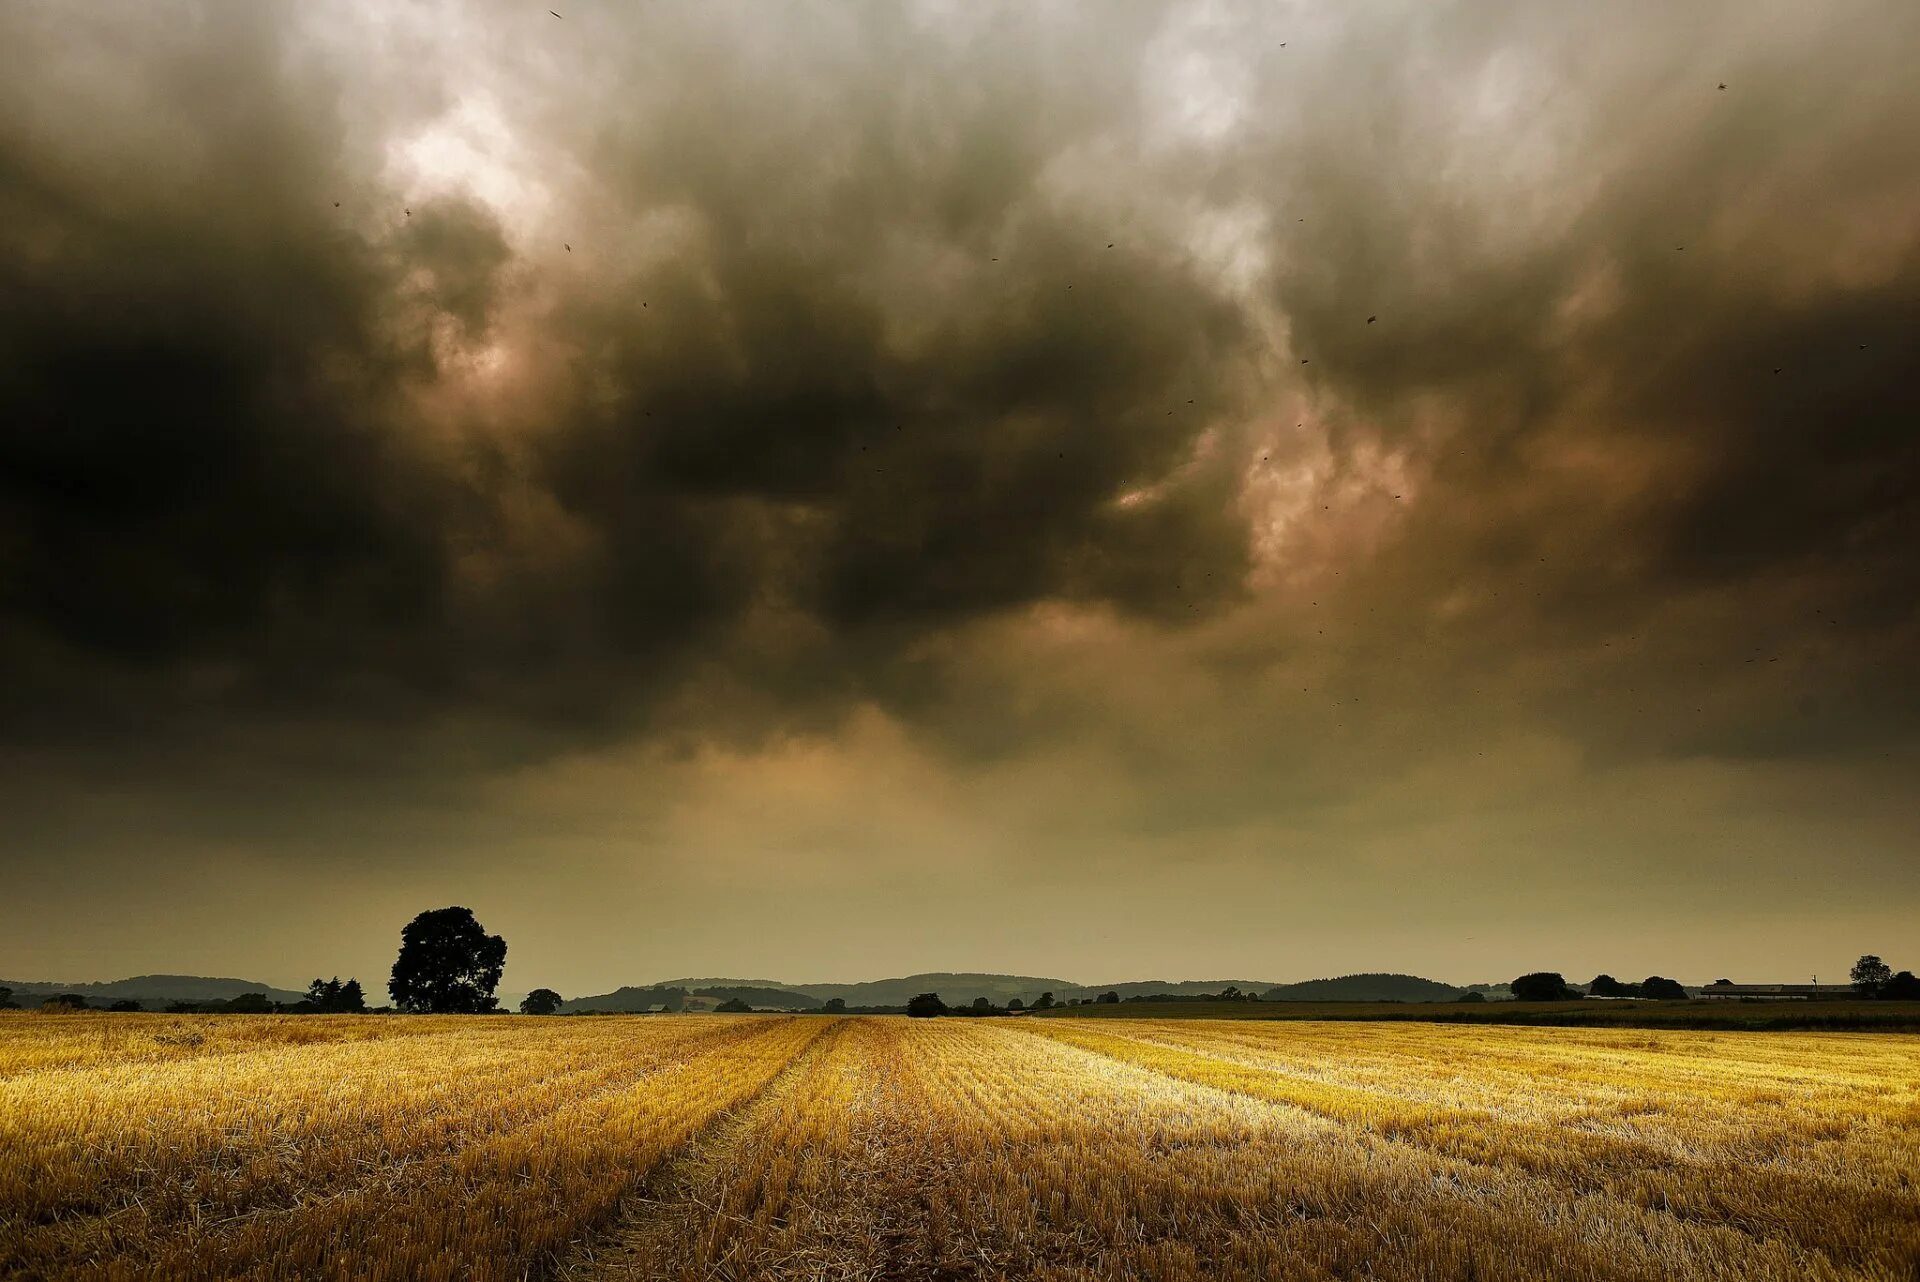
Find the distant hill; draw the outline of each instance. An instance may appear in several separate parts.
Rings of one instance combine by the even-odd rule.
[[[779,980],[720,977],[682,978],[576,998],[563,1003],[563,1012],[640,1012],[658,1006],[699,1010],[736,999],[762,1010],[811,1010],[836,997],[851,1007],[903,1007],[916,994],[935,991],[948,1005],[968,1005],[981,996],[1000,1006],[1017,997],[1030,1006],[1045,991],[1063,1003],[1114,991],[1124,999],[1150,996],[1193,997],[1235,987],[1273,1001],[1437,1001],[1455,998],[1464,989],[1415,976],[1372,973],[1280,984],[1249,979],[1124,981],[1090,986],[1056,978],[992,973],[933,972],[853,983],[787,983]],[[249,980],[181,975],[145,975],[103,983],[0,980],[22,1005],[31,1005],[61,992],[80,993],[96,1007],[131,998],[156,1011],[173,1002],[209,1003],[256,992],[282,1004],[300,1001],[305,994]],[[502,996],[501,1009],[514,1010],[518,994]]]
[[[1123,981],[1090,986],[1056,978],[989,973],[931,972],[855,983],[798,983],[718,977],[677,979],[644,986],[626,986],[611,993],[576,999],[562,1005],[566,1011],[640,1011],[680,1000],[694,1010],[735,998],[759,1009],[811,1010],[836,997],[851,1007],[902,1007],[919,993],[936,992],[947,1005],[968,1005],[981,996],[1000,1006],[1017,997],[1029,1006],[1043,993],[1052,992],[1058,1002],[1093,998],[1110,990],[1125,998],[1156,996],[1189,997],[1218,993],[1230,986],[1274,1000],[1311,1001],[1430,1001],[1456,998],[1462,988],[1410,975],[1362,974],[1285,984],[1249,979]]]
[[[935,991],[948,1006],[969,1004],[982,995],[998,1006],[1016,997],[1029,1004],[1042,993],[1051,991],[1059,998],[1082,987],[1061,979],[1000,974],[935,972],[849,984],[802,984],[786,986],[824,1000],[839,997],[851,1007],[870,1006],[903,1006],[915,995]]]
[[[824,1004],[823,999],[810,994],[774,986],[720,983],[707,985],[691,990],[694,996],[712,998],[717,1002],[740,1000],[758,1009],[800,1010],[818,1008]]]
[[[691,992],[709,988],[756,988],[786,991],[805,991],[802,987],[775,979],[727,977],[685,977],[658,981],[649,986],[657,988],[676,987],[685,989]]]
[[[228,1000],[246,993],[260,993],[274,1001],[288,1003],[304,1000],[305,993],[281,989],[256,981],[183,975],[143,975],[120,980],[94,983],[65,983],[49,981],[0,980],[0,986],[14,990],[14,1000],[23,1005],[62,993],[75,993],[85,996],[91,1005],[100,1006],[119,1000],[136,1000],[149,1009],[161,1010],[173,1002],[201,1003]]]
[[[610,993],[582,997],[563,1001],[561,1008],[562,1013],[587,1012],[622,1013],[641,1013],[662,1005],[679,1010],[685,1003],[687,992],[682,987],[662,986],[624,986]]]
[[[729,1000],[740,1000],[758,1009],[789,1010],[815,1009],[823,1004],[823,999],[771,981],[745,981],[714,978],[705,980],[682,979],[645,986],[624,986],[610,993],[581,997],[563,1002],[561,1012],[644,1012],[655,1006],[665,1006],[671,1009],[707,1009]]]
[[[1096,997],[1108,991],[1116,992],[1122,999],[1163,995],[1188,997],[1219,993],[1231,986],[1243,992],[1262,992],[1274,986],[1274,981],[1221,979],[1202,981],[1130,981],[1103,985],[1073,986],[1067,994],[1056,991],[1056,997]]]
[[[1462,990],[1461,986],[1450,985],[1411,975],[1380,973],[1366,973],[1278,985],[1261,992],[1262,999],[1273,1001],[1333,1001],[1340,1002],[1385,1001],[1417,1002],[1453,1000]]]

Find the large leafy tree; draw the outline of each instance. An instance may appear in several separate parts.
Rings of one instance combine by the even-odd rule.
[[[523,1014],[546,1016],[555,1014],[563,1003],[563,998],[556,991],[546,988],[536,988],[525,997],[520,1004],[520,1009]]]
[[[948,1008],[937,993],[924,993],[912,997],[905,1008],[908,1016],[920,1018],[933,1017],[947,1014]]]
[[[1554,972],[1534,972],[1519,977],[1511,982],[1510,986],[1514,999],[1521,1001],[1558,1001],[1579,998],[1581,994],[1567,985],[1561,974]]]
[[[314,979],[307,990],[306,1000],[314,1011],[321,1013],[361,1013],[365,1011],[364,993],[357,979],[350,979],[343,984],[337,977],[327,980]]]
[[[502,974],[507,946],[502,936],[486,934],[469,908],[449,907],[420,913],[403,929],[400,952],[391,973],[389,990],[398,1008],[413,1013],[487,1013],[497,1008],[494,993]]]
[[[1861,957],[1851,970],[1850,977],[1855,988],[1865,996],[1874,996],[1892,977],[1893,971],[1879,956],[1869,954]]]

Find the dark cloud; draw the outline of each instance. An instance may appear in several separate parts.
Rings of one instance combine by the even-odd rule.
[[[776,598],[834,633],[878,630],[901,644],[928,628],[1060,595],[1173,618],[1223,600],[1246,566],[1230,466],[1190,466],[1199,436],[1231,400],[1219,377],[1245,339],[1238,317],[1164,235],[1105,250],[1114,228],[1040,190],[1059,152],[1114,127],[1131,80],[1114,69],[1067,79],[1032,108],[1065,105],[1061,120],[1024,132],[1014,102],[971,82],[977,56],[880,14],[780,53],[743,27],[737,49],[696,27],[661,31],[640,66],[600,59],[583,78],[614,87],[640,71],[677,76],[672,103],[653,116],[609,112],[589,154],[613,227],[679,219],[688,241],[663,259],[630,234],[580,246],[592,275],[565,286],[545,325],[568,356],[522,450],[456,423],[457,449],[436,449],[418,404],[489,340],[515,254],[488,213],[455,197],[379,195],[373,155],[350,152],[343,88],[296,58],[304,32],[287,9],[234,16],[218,7],[147,16],[144,32],[57,27],[45,11],[17,18],[50,61],[39,85],[18,84],[7,148],[10,198],[7,416],[8,610],[36,676],[19,701],[45,700],[71,726],[90,715],[73,694],[111,675],[202,707],[211,670],[229,700],[505,701],[513,706],[644,703],[682,671],[687,648],[724,642],[757,603]],[[584,529],[587,547],[519,549],[505,566],[499,504],[516,484],[543,490]],[[154,134],[144,165],[77,172],[71,151],[115,130]],[[496,560],[490,581],[452,601],[452,563],[464,553]],[[924,80],[876,81],[874,60],[931,55]],[[1029,97],[1045,82],[1032,65],[1000,74]]]
[[[997,852],[1034,840],[1069,864],[1115,833],[1155,841],[1363,849],[1390,821],[1465,847],[1529,834],[1590,795],[1680,807],[1698,764],[1769,768],[1893,761],[1920,725],[1920,398],[1906,372],[1920,330],[1920,96],[1902,62],[1920,27],[1908,6],[1413,6],[1354,14],[1268,7],[599,7],[525,23],[511,10],[156,5],[98,15],[23,3],[0,19],[16,72],[0,85],[0,752],[35,849],[81,843],[62,833],[63,788],[149,790],[201,832],[268,843],[346,802],[414,829],[609,756],[679,780],[682,772],[813,769],[796,742],[927,765],[891,779],[955,808],[936,823],[898,798],[902,828],[946,850],[954,814],[980,797],[1054,796],[980,841]],[[675,789],[617,781],[653,818]],[[1793,822],[1849,824],[1799,797]],[[1455,793],[1502,812],[1459,819]]]

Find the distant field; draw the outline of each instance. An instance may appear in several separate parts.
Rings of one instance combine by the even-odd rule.
[[[1334,1020],[1389,1020],[1523,1025],[1783,1030],[1798,1029],[1920,1031],[1920,1003],[1875,1001],[1773,1001],[1715,1000],[1669,1001],[1584,1000],[1567,1002],[1404,1003],[1254,1002],[1233,1001],[1141,1002],[1065,1007],[1034,1013],[1046,1018]]]
[[[1920,1037],[1905,1034],[1552,1028],[1398,1022],[656,1016],[585,1019],[0,1015],[0,1278],[881,1279],[1335,1279],[1911,1279],[1920,1274]]]

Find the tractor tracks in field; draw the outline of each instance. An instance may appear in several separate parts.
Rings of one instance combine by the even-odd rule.
[[[586,1247],[561,1274],[562,1282],[608,1282],[612,1279],[727,1279],[731,1282],[876,1282],[881,1279],[956,1279],[983,1275],[970,1232],[942,1233],[936,1212],[966,1170],[950,1134],[941,1128],[904,1020],[857,1018],[841,1021],[804,1051],[763,1092],[691,1146],[647,1187],[617,1228]]]
[[[1566,1197],[1616,1201],[1670,1222],[1684,1232],[1731,1232],[1756,1245],[1788,1243],[1852,1268],[1886,1264],[1836,1228],[1831,1207],[1845,1207],[1844,1219],[1875,1223],[1908,1223],[1912,1198],[1896,1190],[1855,1188],[1832,1176],[1747,1166],[1740,1178],[1765,1190],[1757,1199],[1769,1212],[1757,1220],[1751,1212],[1752,1197],[1729,1199],[1720,1188],[1726,1167],[1645,1141],[1541,1121],[1504,1118],[1481,1108],[1458,1109],[1299,1075],[1228,1049],[1212,1050],[1138,1033],[1026,1024],[1021,1031],[1166,1078],[1304,1112],[1433,1159],[1558,1190]],[[1873,1250],[1911,1268],[1906,1248],[1883,1245]]]
[[[803,1109],[824,1068],[839,1055],[856,1021],[821,1019],[822,1031],[754,1095],[715,1119],[673,1158],[655,1170],[627,1201],[615,1222],[586,1239],[553,1273],[556,1282],[611,1282],[615,1279],[733,1276],[731,1268],[715,1267],[711,1257],[725,1252],[724,1243],[756,1225],[748,1216],[729,1204],[728,1192],[738,1178],[755,1174],[745,1152],[755,1137],[777,1128],[782,1117]]]

